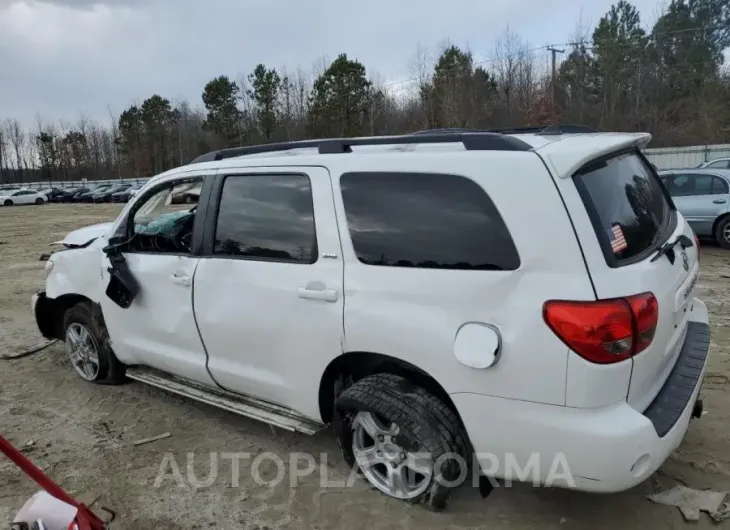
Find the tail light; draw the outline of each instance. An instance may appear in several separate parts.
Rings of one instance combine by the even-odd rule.
[[[546,323],[560,339],[574,351],[591,362],[602,364],[615,363],[629,358],[647,348],[653,340],[658,320],[658,302],[652,293],[644,293],[625,298],[593,301],[549,301],[544,304],[543,315]]]

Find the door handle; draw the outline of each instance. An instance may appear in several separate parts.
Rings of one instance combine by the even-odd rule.
[[[190,277],[182,275],[172,274],[171,273],[170,278],[172,282],[183,286],[188,287],[192,285],[192,281]]]
[[[716,199],[712,201],[714,202],[712,203],[717,204],[723,204],[727,202],[725,199]]]
[[[298,297],[303,299],[322,300],[332,303],[336,302],[338,298],[338,291],[334,289],[327,289],[323,282],[311,282],[304,287],[299,287],[297,290]]]

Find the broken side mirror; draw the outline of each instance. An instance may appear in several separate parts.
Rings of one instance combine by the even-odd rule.
[[[108,244],[102,249],[105,254],[110,257],[114,255],[118,255],[126,249],[128,245],[128,241],[122,236],[116,235],[109,238],[107,242]]]
[[[119,306],[124,309],[129,308],[139,292],[140,287],[137,281],[129,270],[125,260],[121,255],[110,257],[111,266],[107,269],[110,274],[109,283],[106,290],[106,295]]]
[[[129,248],[129,240],[121,236],[117,235],[111,237],[108,241],[108,245],[103,248],[103,252],[107,255],[110,265],[107,270],[110,274],[109,284],[107,286],[105,294],[115,303],[120,307],[124,309],[129,308],[136,297],[140,290],[139,284],[131,272],[122,253]]]

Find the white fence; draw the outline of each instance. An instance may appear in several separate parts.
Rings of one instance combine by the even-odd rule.
[[[108,184],[115,185],[123,183],[141,184],[147,182],[148,178],[117,179],[95,180],[61,181],[41,181],[25,183],[11,184],[6,184],[0,185],[0,189],[8,189],[23,188],[36,190],[40,190],[52,188],[71,188],[84,187],[91,188],[101,184]]]
[[[644,150],[644,153],[651,162],[659,169],[680,169],[695,168],[704,162],[717,158],[726,157],[730,157],[730,144],[718,144],[714,145],[704,145],[684,147],[658,148],[652,148]]]

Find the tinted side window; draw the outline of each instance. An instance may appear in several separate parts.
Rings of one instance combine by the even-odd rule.
[[[708,165],[707,168],[716,169],[725,169],[729,167],[730,161],[730,160],[719,160]]]
[[[304,175],[253,175],[249,176],[229,176],[224,180],[216,228],[214,253],[218,255],[234,256],[243,258],[298,263],[314,263],[317,259],[317,246],[311,185],[309,178]]]
[[[672,196],[679,196],[708,195],[721,192],[715,190],[721,189],[722,183],[716,184],[715,180],[721,180],[711,175],[699,174],[679,174],[674,177],[674,181],[672,191]]]
[[[347,220],[355,252],[361,262],[369,265],[470,270],[514,270],[520,266],[519,256],[505,223],[490,198],[476,182],[462,176],[438,174],[394,173],[348,173],[342,175],[340,182]]]
[[[718,177],[714,177],[712,191],[713,194],[722,194],[724,195],[730,193],[728,183],[724,180]]]
[[[694,177],[694,186],[693,195],[708,195],[712,193],[713,176],[708,175],[698,175]]]

